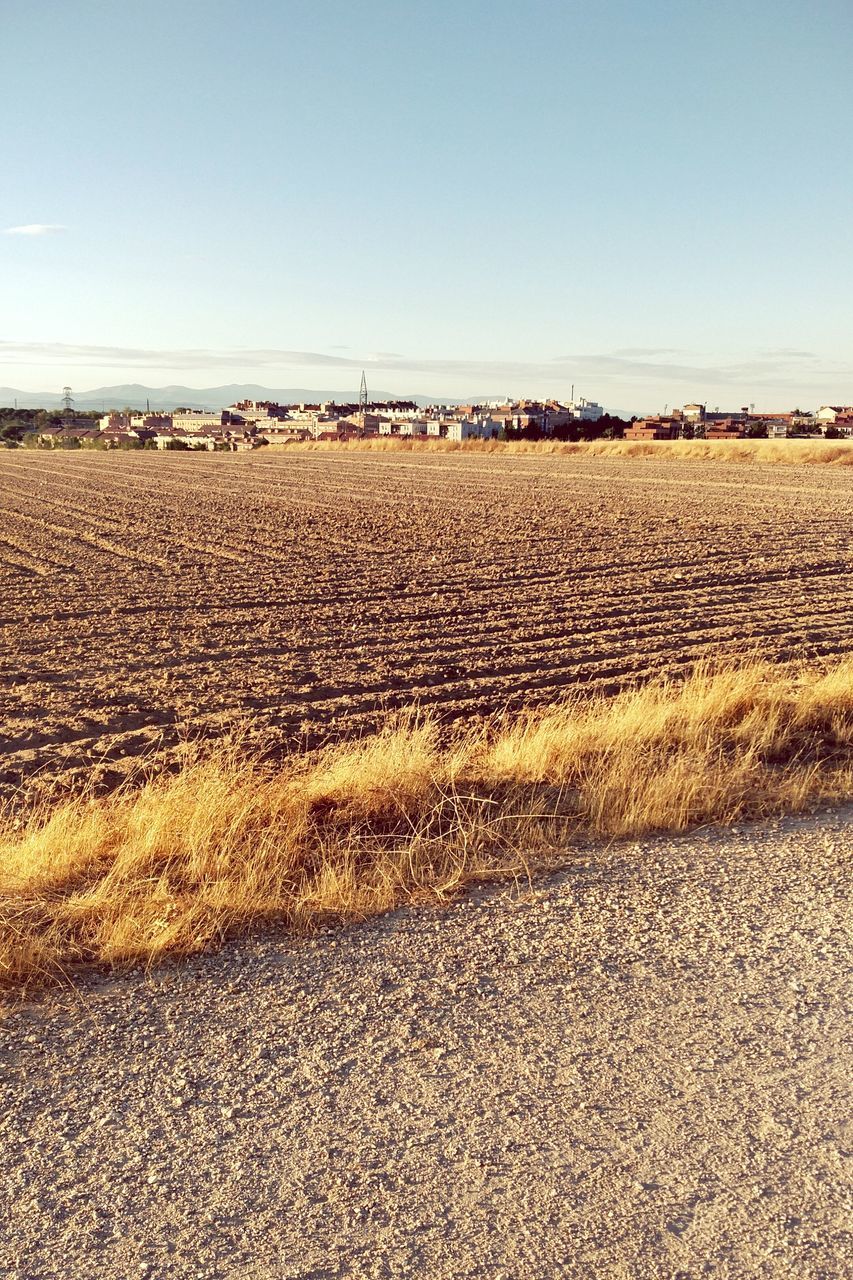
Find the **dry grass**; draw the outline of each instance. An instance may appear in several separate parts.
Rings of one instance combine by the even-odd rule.
[[[345,450],[379,452],[437,452],[498,453],[511,456],[527,454],[592,457],[637,458],[657,460],[678,459],[735,463],[781,463],[791,465],[814,465],[853,466],[853,441],[797,440],[742,440],[732,441],[694,440],[662,441],[604,440],[576,443],[553,441],[474,441],[456,442],[439,439],[417,440],[379,437],[345,442],[321,441],[272,445],[271,449],[304,450]]]
[[[287,760],[285,768],[264,767],[226,746],[172,774],[102,799],[76,797],[15,826],[9,817],[0,831],[0,978],[8,985],[24,985],[57,976],[80,962],[125,963],[199,951],[270,919],[300,930],[325,919],[366,917],[408,900],[445,897],[473,878],[524,872],[531,862],[558,857],[578,834],[616,837],[786,811],[853,795],[853,658],[822,672],[751,664],[728,670],[699,669],[682,683],[660,681],[613,698],[576,699],[443,740],[436,722],[413,713],[397,719],[374,737]]]

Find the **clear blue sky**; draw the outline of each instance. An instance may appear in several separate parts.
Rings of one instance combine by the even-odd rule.
[[[848,0],[509,0],[126,0],[1,0],[4,124],[0,163],[0,384],[32,391],[134,382],[204,386],[241,381],[355,391],[363,364],[372,387],[429,394],[584,394],[612,408],[638,411],[696,399],[733,406],[754,401],[768,408],[853,400],[850,123],[853,118],[853,7]]]

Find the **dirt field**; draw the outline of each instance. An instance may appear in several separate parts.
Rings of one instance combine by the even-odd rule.
[[[0,736],[5,741],[0,788],[5,795],[97,775],[109,785],[154,747],[171,752],[185,725],[212,735],[249,713],[255,730],[276,742],[317,741],[330,732],[359,732],[390,707],[419,702],[456,717],[553,698],[571,684],[606,688],[710,654],[756,652],[779,659],[837,654],[850,646],[853,477],[851,470],[628,459],[299,452],[262,455],[5,454],[0,455]]]

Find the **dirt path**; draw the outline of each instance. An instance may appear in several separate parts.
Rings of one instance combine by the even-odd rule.
[[[538,884],[479,891],[440,913],[412,910],[296,945],[270,937],[145,978],[97,979],[44,1004],[19,1010],[1,1022],[0,1176],[6,1225],[0,1235],[0,1276],[21,1278],[238,1277],[242,1280],[421,1277],[425,1280],[700,1277],[841,1277],[853,1255],[849,1158],[853,1144],[850,1085],[850,878],[852,809],[748,831],[651,841],[578,857],[575,866]]]

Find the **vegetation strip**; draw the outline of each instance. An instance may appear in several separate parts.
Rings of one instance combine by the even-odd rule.
[[[368,452],[462,453],[512,455],[568,456],[664,460],[711,461],[731,464],[752,463],[772,463],[793,466],[808,465],[853,466],[853,444],[849,441],[832,442],[748,439],[733,441],[695,439],[666,441],[603,440],[570,442],[550,440],[487,441],[483,440],[452,441],[443,439],[413,440],[394,436],[345,441],[324,441],[278,444],[269,446],[269,452],[325,451]]]
[[[853,796],[853,658],[823,669],[801,669],[754,662],[721,671],[702,665],[682,682],[661,679],[612,698],[574,699],[444,738],[435,719],[412,712],[396,717],[377,735],[287,760],[283,768],[261,765],[228,744],[172,773],[102,798],[74,797],[24,819],[7,818],[0,830],[0,980],[13,987],[55,978],[81,962],[120,964],[202,951],[267,920],[301,930],[330,919],[363,918],[407,901],[446,898],[472,879],[525,873],[531,865],[557,859],[578,836],[621,837],[762,816]]]

